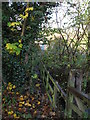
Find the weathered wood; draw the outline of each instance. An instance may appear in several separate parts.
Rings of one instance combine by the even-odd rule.
[[[48,97],[51,103],[53,103],[53,101],[51,97],[47,91],[47,93]]]
[[[83,114],[83,112],[79,110],[77,106],[72,103],[71,102],[70,106],[74,112],[76,112],[81,118]]]
[[[85,112],[85,108],[86,108],[82,102],[78,97],[75,97],[77,101],[78,105],[77,103],[79,110],[82,110],[80,111]]]
[[[53,107],[56,108],[56,104],[57,96],[57,90],[55,86],[54,85],[54,89],[53,100]]]
[[[44,68],[47,74],[49,80],[50,79],[54,85],[54,91],[49,83],[49,86],[47,82],[46,89],[47,87],[48,86],[51,92],[52,94],[53,92],[53,106],[55,109],[56,105],[57,91],[59,91],[60,92],[62,97],[65,99],[66,99],[66,94],[62,89],[58,83],[53,79],[49,72],[50,71],[47,71],[46,67],[45,66],[44,64]]]
[[[90,96],[87,94],[85,94],[79,91],[72,87],[68,87],[68,91],[69,91],[73,94],[87,102],[87,100],[90,101]]]
[[[81,87],[83,79],[82,75],[83,77],[82,72],[82,70],[78,69],[76,70],[75,81],[75,88],[80,91],[81,91]]]
[[[78,103],[80,103],[79,106],[78,106],[81,111],[85,112],[85,109],[87,109],[88,105],[87,102],[85,102],[83,99],[80,99],[79,97],[76,97],[76,95],[73,94],[74,97],[77,98],[78,101]],[[86,103],[86,104],[85,104]],[[79,107],[80,106],[80,107]]]
[[[81,91],[81,87],[82,81],[83,80],[82,77],[82,70],[78,69],[77,68],[75,75],[75,81],[74,85],[75,83],[75,88],[79,91]],[[75,96],[74,96],[79,109],[82,110],[84,110],[83,106],[80,100],[81,99],[79,99]]]
[[[45,70],[43,68],[43,82],[46,88],[46,79],[45,74]]]
[[[45,73],[44,68],[43,71],[43,80],[44,82]]]
[[[68,91],[67,90],[67,95],[66,108],[67,117],[70,118],[72,117],[72,109],[71,105],[73,102],[73,95]],[[75,69],[74,69],[70,71],[69,76],[68,87],[72,86],[73,87],[74,87],[75,79],[74,75],[75,77]]]
[[[66,107],[65,112],[66,110],[67,117],[70,117],[68,118],[72,117],[72,110],[77,113],[81,118],[82,116],[85,112],[85,109],[87,109],[87,106],[83,104],[85,103],[83,102],[87,102],[87,103],[90,107],[90,96],[81,92],[82,76],[81,71],[79,70],[76,70],[74,69],[70,71],[68,84],[67,93],[67,94],[63,91],[60,85],[55,81],[47,70],[45,66],[46,65],[42,65],[44,66],[44,76],[43,80],[44,79],[47,81],[46,88],[48,88],[53,95],[54,96],[50,96],[50,94],[49,94],[47,90],[47,92],[49,99],[53,105],[54,109],[56,107],[57,91],[61,93],[61,95],[64,99],[66,102]],[[48,79],[51,80],[54,86],[54,91],[53,89],[48,81]],[[73,102],[73,97],[75,97],[76,102],[78,106],[74,105]],[[45,76],[45,71],[47,75],[47,79]],[[80,71],[80,74],[79,72]]]
[[[48,83],[49,79],[47,74],[46,83],[46,90],[48,90]]]
[[[84,113],[85,111],[86,108],[87,110],[87,107],[84,102],[87,102],[88,105],[90,105],[89,99],[90,101],[90,96],[87,95],[81,92],[82,77],[82,71],[80,70],[76,70],[74,69],[70,71],[69,78],[68,86],[67,91],[67,113],[68,117],[71,117],[72,115],[72,109],[80,116],[84,115],[80,113],[80,112]],[[72,97],[72,95],[75,99],[77,104],[77,106],[73,104],[73,100],[71,103]]]
[[[75,87],[75,69],[72,69],[69,74],[68,87],[70,86]]]
[[[47,70],[46,71],[48,75],[48,76],[58,91],[59,92],[63,93],[62,94],[62,96],[65,100],[66,98],[66,94],[62,89],[58,83],[57,85],[57,83],[52,77]],[[45,67],[45,69],[46,69],[46,68]]]
[[[52,85],[48,84],[49,89],[52,95],[54,92],[54,91],[51,86]]]
[[[56,82],[57,87],[59,88],[59,92],[61,92],[61,95],[64,99],[65,100],[67,96],[67,95],[62,89],[58,83]]]
[[[83,103],[84,101],[87,102],[88,105],[90,106],[90,96],[88,96],[87,94],[82,93],[81,91],[79,91],[72,87],[68,87],[68,91],[71,92],[75,97],[77,99],[78,102],[78,110],[82,111],[83,114],[85,113],[85,109],[87,109],[87,106],[84,105],[84,103]],[[76,113],[79,114],[79,112]],[[80,99],[82,99],[81,101]],[[83,102],[82,101],[83,101]]]
[[[67,105],[66,107],[67,117],[70,118],[72,117],[72,109],[71,105],[73,102],[73,95],[69,93],[66,95],[68,95],[67,100],[66,104],[67,102],[66,106]]]

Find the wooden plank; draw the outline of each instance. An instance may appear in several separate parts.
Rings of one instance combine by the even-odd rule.
[[[63,93],[62,94],[62,96],[65,100],[67,96],[66,94],[62,89],[59,84],[56,83],[56,82],[49,73],[50,72],[46,70],[47,73],[50,79],[58,91],[59,92]]]
[[[84,100],[79,98],[80,97],[76,97],[73,93],[73,96],[76,98],[75,101],[77,98],[78,104],[76,104],[81,106],[81,107],[81,111],[85,111],[83,110],[87,109],[87,105],[85,105],[85,101]],[[80,109],[80,107],[78,105],[79,109]]]
[[[63,96],[65,100],[67,96],[67,95],[62,89],[58,83],[56,82],[57,87],[58,86],[60,92],[61,90],[61,92]]]
[[[53,94],[53,90],[50,84],[48,82],[49,91],[50,89],[51,94]]]
[[[54,85],[54,89],[53,100],[53,107],[56,108],[56,104],[57,96],[57,90],[55,86]]]
[[[70,106],[74,112],[76,112],[81,118],[83,114],[83,112],[79,110],[77,106],[76,106],[72,103],[71,102]]]
[[[81,100],[77,97],[75,97],[75,99],[77,103],[79,110],[82,110],[80,111],[85,112],[86,106],[85,107]]]
[[[71,93],[67,93],[68,96],[66,102],[66,113],[68,118],[71,118],[72,116],[72,109],[71,104],[73,101],[73,95]]]
[[[72,87],[68,87],[68,89],[71,93],[80,98],[86,101],[87,103],[88,101],[90,105],[90,96],[79,91]]]
[[[68,90],[67,93],[67,98],[66,105],[67,117],[70,118],[72,117],[72,109],[71,105],[73,102],[73,96]],[[71,70],[69,73],[68,88],[69,86],[72,87],[70,86],[74,87],[75,79],[74,74],[75,76],[75,70]]]
[[[45,72],[43,68],[43,82],[44,80]]]
[[[48,83],[49,79],[47,74],[46,83],[46,90],[48,90]]]
[[[47,93],[48,97],[51,103],[53,103],[53,101],[51,97],[47,91]]]
[[[66,93],[62,90],[61,86],[56,82],[50,74],[49,71],[48,72],[45,66],[45,65],[43,65],[48,77],[48,79],[50,79],[54,85],[55,88],[53,89],[56,89],[55,92],[56,90],[61,93],[61,95],[64,99],[66,102],[66,97],[67,97]],[[54,91],[51,86],[50,83],[48,86],[52,94]],[[53,105],[55,102],[55,98],[54,100],[55,93],[53,96],[53,103],[54,101]],[[54,106],[55,106],[55,105],[54,104]]]

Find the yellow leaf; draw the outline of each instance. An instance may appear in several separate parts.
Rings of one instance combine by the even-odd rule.
[[[13,53],[13,50],[10,50],[9,53]]]
[[[21,43],[21,39],[20,38],[19,43]]]
[[[33,11],[33,7],[29,7],[29,10]]]
[[[11,26],[14,26],[16,24],[13,22],[12,21]]]
[[[33,104],[33,108],[35,108],[35,104]]]
[[[7,112],[7,109],[4,110]]]
[[[12,90],[12,87],[9,87],[9,90]]]
[[[22,105],[23,104],[19,103],[19,107],[22,107]]]
[[[18,115],[14,114],[14,116],[13,114],[14,118]]]
[[[40,101],[39,100],[37,104],[40,105]]]
[[[5,101],[5,98],[3,98],[3,101]]]
[[[19,44],[19,47],[22,48],[23,44]]]
[[[7,86],[7,91],[9,89]]]
[[[22,97],[23,97],[23,95],[19,96]]]
[[[17,86],[13,85],[13,89],[17,88],[15,87]]]
[[[11,31],[17,31],[13,28],[11,28]]]
[[[26,13],[26,16],[25,14],[24,19],[28,17],[28,13]]]
[[[8,114],[8,115],[12,115],[13,113],[13,111],[9,111]]]
[[[11,82],[9,82],[8,85],[11,85]]]
[[[6,47],[7,49],[9,45],[9,44],[7,42]]]
[[[25,103],[25,106],[30,106],[31,108],[31,104],[27,103]]]
[[[16,92],[16,96],[17,95],[20,93]]]
[[[13,117],[14,115],[14,118],[21,118],[15,114],[17,113],[14,113]]]
[[[26,12],[30,9],[26,8],[25,12]]]
[[[33,11],[33,7],[28,7],[30,8],[26,8],[25,12],[30,11],[30,10]]]
[[[36,84],[36,87],[39,87],[40,85],[41,84]]]
[[[24,96],[24,99],[28,98],[26,97],[28,96]]]
[[[22,101],[24,100],[22,94],[20,97],[21,102]]]
[[[21,18],[26,19],[28,17],[28,13],[26,12],[25,16],[21,14],[20,15]]]
[[[8,87],[12,87],[12,84],[11,84],[9,85],[8,86]]]
[[[32,102],[34,99],[34,97],[32,97]]]
[[[24,102],[19,102],[19,104],[24,104],[26,102],[22,101]]]
[[[29,100],[27,100],[26,103],[29,103]]]
[[[18,15],[22,18],[23,18],[23,15],[22,14]]]
[[[34,111],[34,114],[38,113],[36,112],[38,111]]]

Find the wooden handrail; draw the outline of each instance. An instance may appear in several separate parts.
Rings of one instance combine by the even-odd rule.
[[[53,94],[49,94],[47,91],[48,96],[50,100],[53,105],[54,109],[56,107],[57,91],[59,92],[64,99],[66,103],[66,107],[65,109],[67,113],[66,113],[68,117],[71,117],[72,115],[72,111],[73,111],[79,115],[81,117],[84,115],[85,111],[88,107],[89,105],[90,107],[90,96],[87,94],[82,93],[82,92],[77,90],[76,88],[72,87],[68,87],[67,90],[67,95],[62,89],[62,88],[54,78],[53,80],[53,78],[50,74],[48,70],[47,70],[45,65],[42,63],[44,73],[45,73],[47,77],[43,76],[45,77],[44,79],[46,80],[48,84],[48,89],[52,92],[49,92]],[[52,83],[53,83],[54,87],[53,89],[49,82],[50,79]],[[75,98],[77,105],[74,103],[73,102],[73,97]]]
[[[81,92],[77,90],[75,89],[77,88],[69,87],[68,88],[68,89],[71,93],[80,98],[85,100],[85,101],[89,100],[88,101],[90,100],[90,96]],[[67,95],[62,89],[60,85],[56,82],[50,74],[48,70],[46,69],[45,65],[43,65],[45,69],[45,70],[47,73],[50,79],[55,86],[58,91],[62,93],[60,94],[62,94],[64,99],[66,99]],[[89,104],[90,104],[90,103],[89,102]]]
[[[87,94],[85,94],[75,88],[73,87],[75,86],[69,87],[67,89],[67,95],[62,89],[62,88],[54,78],[53,80],[53,78],[50,74],[48,70],[47,70],[45,65],[43,63],[42,61],[43,70],[46,75],[46,78],[44,75],[44,81],[45,79],[48,84],[48,89],[46,90],[50,90],[50,94],[47,92],[49,98],[54,108],[56,108],[57,104],[56,103],[57,97],[58,99],[57,95],[57,91],[59,92],[64,99],[66,103],[66,107],[65,109],[67,118],[68,117],[72,117],[72,111],[73,111],[79,115],[81,117],[85,114],[85,110],[87,110],[90,105],[90,96]],[[54,87],[53,89],[49,82],[50,80],[54,86]],[[73,97],[75,99],[77,104],[76,105],[73,101]]]
[[[62,89],[58,83],[56,82],[57,85],[59,89],[65,98],[66,96],[67,98],[67,95]]]
[[[66,94],[62,89],[60,85],[56,82],[50,74],[48,70],[46,69],[45,65],[43,65],[46,72],[48,76],[52,82],[55,86],[58,91],[61,92],[62,95],[65,100],[67,96]]]
[[[85,101],[89,100],[88,101],[90,100],[90,96],[79,91],[72,87],[68,87],[68,90],[76,96],[80,98],[85,100]]]

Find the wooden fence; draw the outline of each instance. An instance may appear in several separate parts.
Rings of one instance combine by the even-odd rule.
[[[88,112],[87,112],[89,109],[90,103],[89,99],[90,101],[90,97],[86,94],[82,93],[81,90],[82,75],[80,71],[81,70],[71,70],[70,73],[68,83],[67,93],[64,92],[61,87],[56,80],[54,80],[52,76],[51,76],[49,72],[46,68],[45,65],[42,65],[43,68],[40,69],[40,72],[45,86],[47,93],[48,96],[51,103],[54,108],[58,107],[57,106],[57,103],[56,102],[58,98],[57,92],[59,92],[63,98],[66,104],[65,109],[65,117],[70,118],[72,117],[73,112],[77,114],[79,118],[80,117],[83,118],[88,118],[89,116],[88,117]],[[79,73],[78,77],[76,77],[76,73]]]
[[[86,118],[90,117],[87,111],[89,111],[90,105],[90,96],[82,92],[81,91],[81,87],[83,79],[82,71],[78,69],[76,70],[77,69],[72,69],[69,74],[68,86],[67,91],[67,98],[66,107],[67,115],[68,117],[72,117],[72,114],[75,112],[78,116],[78,117],[82,118]]]

